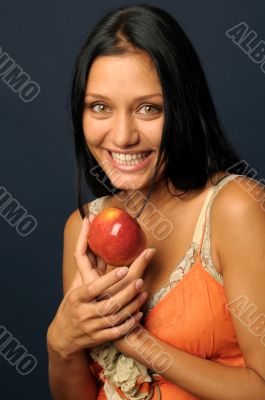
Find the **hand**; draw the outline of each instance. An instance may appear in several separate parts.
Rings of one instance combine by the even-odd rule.
[[[119,293],[112,297],[104,300],[96,301],[95,298],[101,294],[105,289],[119,281],[126,272],[126,268],[122,267],[114,270],[100,277],[96,280],[80,287],[67,294],[60,305],[53,321],[49,328],[48,342],[53,350],[57,352],[65,359],[86,348],[90,348],[109,340],[114,340],[122,336],[135,326],[142,315],[137,315],[136,311],[144,301],[137,296],[139,290],[136,286],[134,282]],[[130,314],[131,318],[127,319]]]
[[[87,242],[87,238],[90,226],[95,217],[92,213],[88,219],[84,217],[82,228],[77,243],[75,253],[75,257],[83,284],[88,283],[105,273],[107,268],[107,265],[101,257],[95,255],[90,249]],[[154,248],[148,250],[141,254],[145,257],[138,256],[130,266],[129,271],[126,278],[109,288],[101,294],[101,297],[110,297],[117,293],[134,280],[139,279],[143,276],[145,269],[157,250]]]
[[[74,256],[78,267],[78,272],[83,284],[89,283],[106,273],[107,265],[104,260],[100,257],[95,255],[90,249],[88,245],[87,239],[91,223],[92,223],[96,215],[90,214],[89,218],[85,217],[83,221],[81,229],[76,245],[75,252]]]
[[[48,344],[65,359],[73,354],[85,348],[90,348],[107,341],[116,339],[124,335],[136,326],[142,316],[137,311],[143,303],[147,294],[139,295],[139,291],[143,282],[133,278],[129,283],[123,285],[117,293],[111,289],[120,281],[124,279],[117,274],[123,270],[123,277],[128,272],[128,268],[117,268],[104,275],[98,276],[107,268],[100,260],[96,260],[101,264],[96,266],[92,264],[95,260],[87,248],[87,235],[89,224],[86,218],[83,222],[81,231],[78,238],[75,253],[78,270],[70,288],[64,298],[48,331]],[[143,256],[144,252],[134,262],[142,265],[147,263]],[[101,297],[103,293],[112,293],[113,294],[104,297],[99,301],[95,301],[96,297]]]

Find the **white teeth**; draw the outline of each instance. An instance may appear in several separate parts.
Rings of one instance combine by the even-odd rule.
[[[111,154],[112,158],[121,164],[126,165],[132,165],[137,164],[145,159],[150,152],[144,152],[131,154],[127,154],[121,153],[111,152]]]

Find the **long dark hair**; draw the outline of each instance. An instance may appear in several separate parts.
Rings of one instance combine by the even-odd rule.
[[[150,195],[154,179],[163,159],[165,163],[164,175],[167,183],[171,181],[175,188],[185,191],[204,187],[209,177],[220,171],[227,171],[247,176],[251,173],[246,165],[240,161],[240,157],[229,141],[218,119],[201,63],[189,39],[177,22],[169,13],[160,8],[145,4],[130,6],[122,6],[106,14],[97,24],[86,40],[76,60],[71,95],[71,109],[75,143],[76,165],[76,184],[79,210],[83,218],[85,214],[83,207],[83,196],[88,193],[88,189],[97,197],[119,193],[119,189],[114,187],[89,150],[85,141],[82,124],[85,90],[88,73],[92,63],[97,56],[120,55],[137,51],[144,51],[149,55],[153,62],[160,80],[164,99],[164,124],[158,158],[149,193]]]

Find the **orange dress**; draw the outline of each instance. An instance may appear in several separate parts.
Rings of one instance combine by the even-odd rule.
[[[215,186],[210,187],[199,216],[191,245],[171,275],[167,286],[151,297],[146,307],[141,324],[152,334],[173,347],[199,357],[214,361],[227,366],[245,367],[244,359],[238,344],[230,312],[226,307],[227,302],[222,277],[215,268],[212,262],[210,250],[210,211],[212,202],[220,189],[231,180],[239,176],[238,174],[233,174],[224,178]],[[141,397],[131,397],[131,399],[136,398],[157,400],[161,399],[172,400],[192,400],[199,399],[166,379],[161,375],[154,375],[152,381],[143,385],[149,385],[148,389],[151,396]],[[102,400],[109,399],[127,398],[118,387],[119,396],[107,397],[104,391],[102,382],[98,394],[98,399]],[[103,197],[91,203],[90,212],[97,213],[101,209]],[[96,377],[100,377],[98,368]]]

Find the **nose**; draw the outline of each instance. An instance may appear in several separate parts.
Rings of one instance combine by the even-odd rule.
[[[113,144],[118,148],[124,148],[129,147],[138,143],[140,138],[133,119],[130,114],[124,112],[116,115],[114,122],[113,121],[112,134]]]

